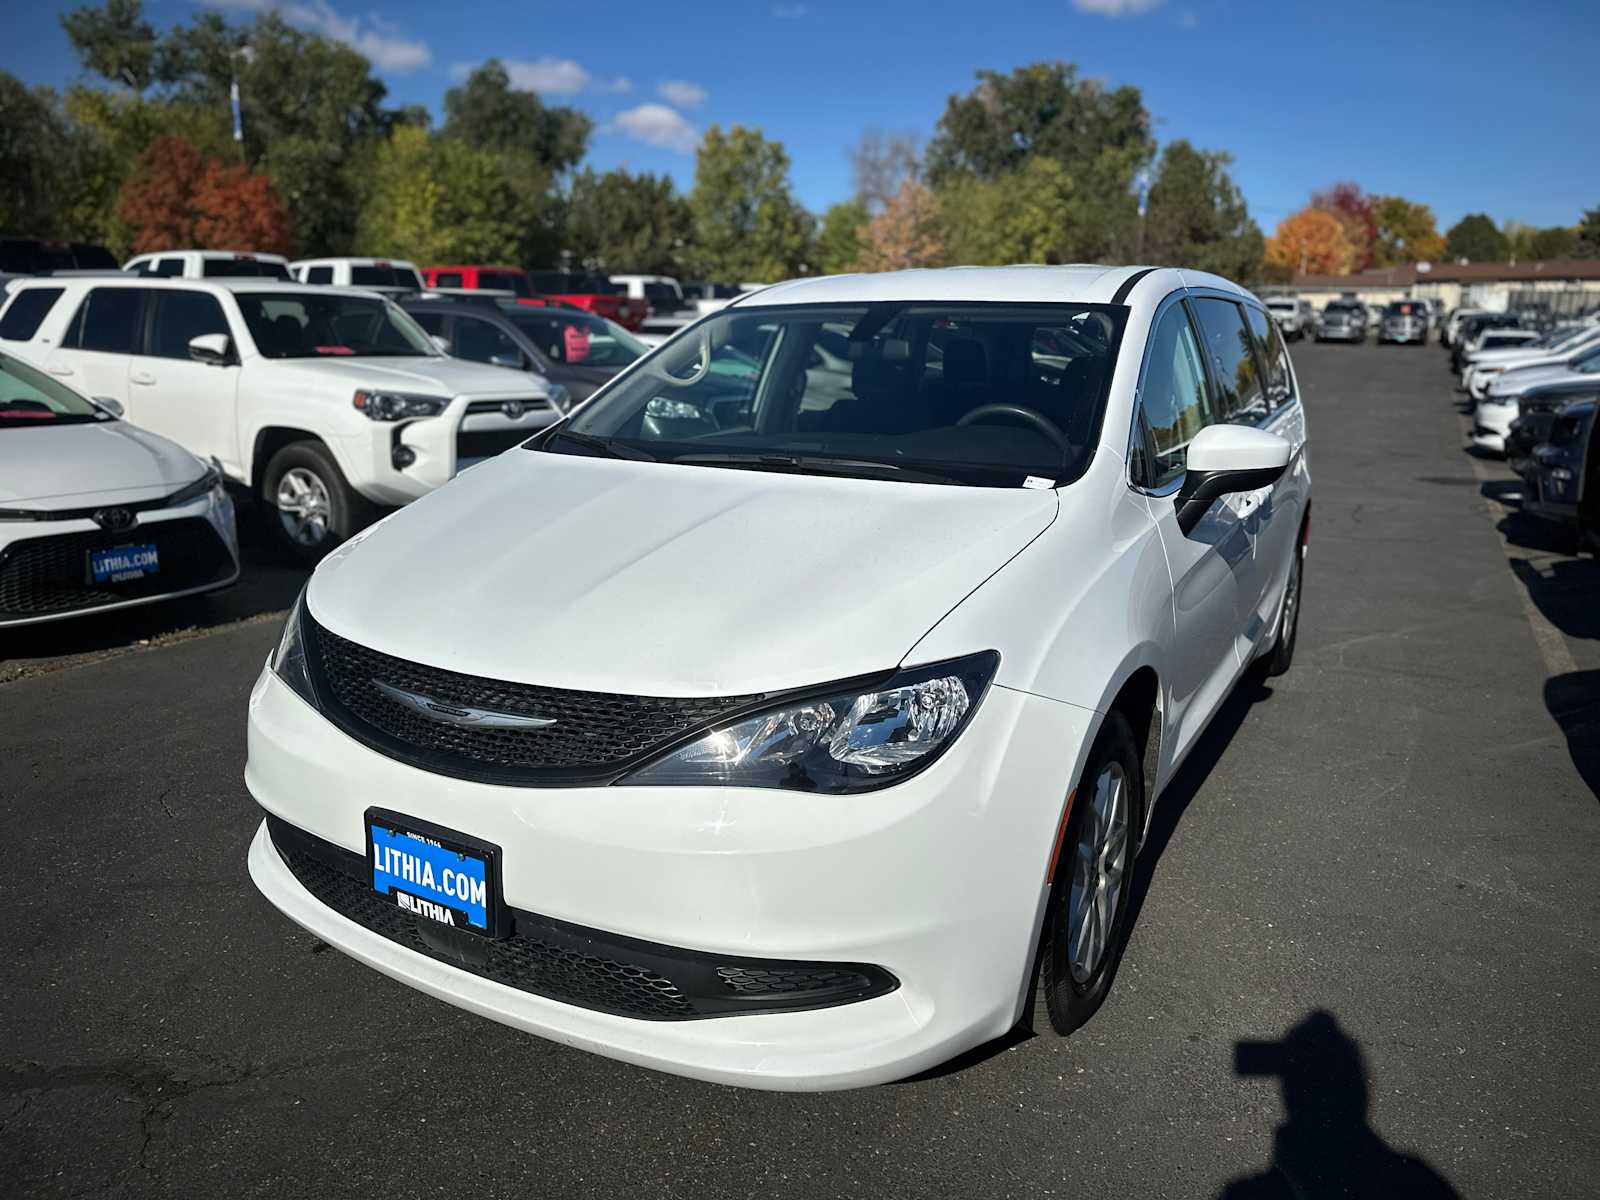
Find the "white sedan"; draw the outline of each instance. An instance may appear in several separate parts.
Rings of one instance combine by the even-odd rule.
[[[234,511],[217,464],[207,464],[170,441],[118,420],[119,404],[92,401],[17,358],[0,352],[0,627],[54,620],[90,612],[102,612],[225,587],[238,579],[239,563]]]
[[[1090,1019],[1110,988],[1129,928],[1131,871],[1162,791],[1243,673],[1286,671],[1294,655],[1311,500],[1304,411],[1281,333],[1257,298],[1223,278],[1167,269],[1028,266],[797,280],[734,301],[628,368],[557,427],[452,482],[338,549],[313,574],[250,698],[247,786],[266,814],[248,855],[254,882],[283,913],[334,947],[443,1001],[568,1045],[694,1077],[761,1088],[839,1088],[892,1080],[936,1065],[1038,1014],[1063,1035]]]

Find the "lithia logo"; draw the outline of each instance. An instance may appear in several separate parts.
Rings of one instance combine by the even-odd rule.
[[[132,527],[135,523],[135,514],[128,509],[119,507],[97,509],[92,515],[93,519],[102,528],[109,531],[121,531]]]
[[[542,729],[558,724],[556,719],[499,711],[451,705],[426,695],[389,685],[374,678],[371,683],[382,694],[391,700],[433,721],[470,728],[525,729]]]

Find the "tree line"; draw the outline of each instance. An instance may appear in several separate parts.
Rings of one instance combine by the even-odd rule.
[[[768,280],[810,273],[964,264],[1138,260],[1188,266],[1251,282],[1444,255],[1488,258],[1476,217],[1439,236],[1426,206],[1337,184],[1264,238],[1229,173],[1230,156],[1174,140],[1157,153],[1152,118],[1137,87],[1103,85],[1064,62],[1040,62],[1006,73],[979,71],[971,91],[951,96],[927,144],[910,134],[867,130],[851,150],[855,195],[816,215],[794,197],[787,151],[756,128],[710,126],[697,147],[693,185],[684,193],[665,175],[583,165],[594,126],[588,115],[512,87],[506,68],[491,59],[446,92],[438,125],[422,107],[393,107],[367,59],[350,47],[263,13],[242,24],[208,11],[161,34],[145,19],[140,0],[107,0],[63,15],[62,26],[85,71],[114,86],[31,88],[0,72],[0,231],[102,243],[121,253],[200,245],[317,255],[366,253],[427,262],[492,261],[541,266],[563,260],[590,267],[733,280]],[[1497,229],[1485,217],[1491,250],[1506,257],[1570,233],[1575,253],[1588,244],[1582,230]],[[237,140],[230,116],[230,90],[237,85],[243,119]]]

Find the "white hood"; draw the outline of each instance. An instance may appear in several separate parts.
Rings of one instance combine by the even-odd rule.
[[[358,388],[387,389],[431,396],[452,397],[464,394],[489,397],[548,396],[547,382],[538,374],[450,358],[404,357],[391,358],[327,356],[313,359],[287,359],[269,360],[277,374],[304,377],[310,388],[334,390],[343,398]]]
[[[25,428],[0,428],[0,506],[73,508],[154,498],[200,479],[207,465],[171,441],[118,420],[95,423]]]
[[[892,668],[926,631],[1048,526],[1058,510],[1053,491],[908,484],[515,452],[499,456],[392,516],[331,555],[314,575],[307,601],[316,620],[355,642],[429,665],[494,678],[572,689],[666,696],[754,693],[820,683]]]
[[[1581,382],[1591,380],[1600,388],[1600,374],[1575,371],[1565,360],[1548,364],[1519,366],[1505,371],[1494,378],[1489,387],[1488,397],[1505,400],[1519,395],[1531,387],[1552,383]]]

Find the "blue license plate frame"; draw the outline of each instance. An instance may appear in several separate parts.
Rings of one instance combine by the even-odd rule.
[[[159,546],[153,543],[142,543],[92,549],[87,552],[86,568],[89,582],[95,585],[113,584],[136,581],[161,573]]]
[[[452,928],[478,937],[499,938],[509,934],[509,924],[502,898],[501,851],[497,845],[461,832],[389,810],[370,807],[365,814],[367,879],[374,892],[412,916],[424,928]],[[481,884],[481,901],[477,888]]]

